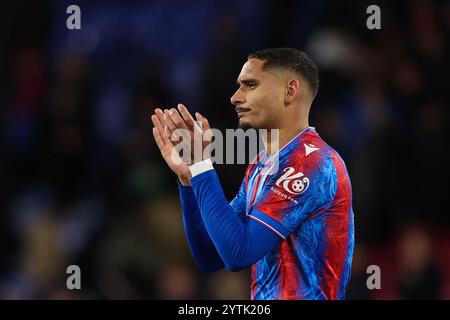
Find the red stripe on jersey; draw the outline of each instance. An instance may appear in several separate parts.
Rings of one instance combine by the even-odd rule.
[[[290,300],[298,298],[298,291],[300,287],[300,278],[298,262],[296,258],[295,250],[292,246],[292,241],[283,241],[280,246],[281,255],[280,256],[280,266],[279,299],[284,300]]]

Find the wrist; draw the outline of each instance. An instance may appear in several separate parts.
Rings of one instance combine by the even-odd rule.
[[[211,159],[205,159],[205,160],[198,162],[195,163],[189,166],[190,174],[191,172],[191,177],[194,177],[204,172],[215,169],[213,167],[213,165]]]
[[[190,172],[183,174],[178,176],[178,179],[183,186],[191,186],[190,181],[192,177]]]

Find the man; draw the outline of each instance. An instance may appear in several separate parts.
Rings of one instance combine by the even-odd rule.
[[[230,99],[237,112],[240,126],[244,128],[267,129],[279,129],[279,150],[272,150],[275,140],[268,134],[266,138],[266,151],[258,155],[257,162],[249,165],[239,191],[230,204],[226,199],[210,159],[197,159],[195,163],[189,166],[174,158],[172,152],[174,145],[170,138],[171,133],[180,128],[203,134],[191,134],[191,142],[198,145],[202,135],[209,130],[208,120],[196,112],[197,124],[183,105],[167,110],[156,109],[152,119],[154,125],[153,134],[165,160],[178,177],[184,224],[189,245],[195,261],[206,272],[214,271],[225,267],[232,272],[252,266],[251,299],[343,299],[350,274],[354,243],[354,233],[351,186],[345,164],[336,151],[324,142],[314,128],[309,126],[308,117],[310,108],[318,89],[318,70],[306,54],[298,50],[289,48],[276,48],[259,51],[250,55],[237,80],[238,89]]]

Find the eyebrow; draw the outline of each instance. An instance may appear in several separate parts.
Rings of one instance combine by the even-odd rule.
[[[249,79],[238,80],[236,81],[236,85],[239,86],[241,84],[249,85],[253,83],[255,84],[259,84],[260,83],[259,80],[252,78],[247,78]]]

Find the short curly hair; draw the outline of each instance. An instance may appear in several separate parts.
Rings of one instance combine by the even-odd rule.
[[[258,59],[264,61],[263,70],[267,70],[276,68],[293,72],[299,75],[308,82],[314,99],[317,94],[319,86],[319,74],[316,66],[306,53],[300,50],[292,48],[268,48],[251,53],[248,57],[248,59]]]

